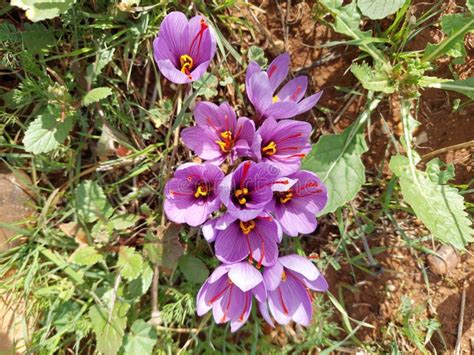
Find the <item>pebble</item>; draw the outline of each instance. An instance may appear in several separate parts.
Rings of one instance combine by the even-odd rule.
[[[437,255],[431,254],[427,256],[427,262],[430,269],[434,273],[440,275],[444,275],[454,270],[458,264],[460,260],[459,256],[456,251],[452,246],[448,245],[442,245],[437,251]]]

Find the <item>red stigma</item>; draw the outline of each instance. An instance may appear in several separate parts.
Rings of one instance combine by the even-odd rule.
[[[249,170],[251,164],[250,161],[246,161],[244,164],[242,175],[241,184],[241,186],[239,187],[243,188],[243,184],[248,174],[248,170]]]
[[[196,40],[197,42],[197,53],[196,53],[198,56],[200,49],[202,40],[204,32],[208,29],[209,26],[206,23],[204,19],[201,19],[200,22],[200,29],[196,35],[194,37],[191,42],[190,48],[189,49],[189,53],[191,53],[193,49],[196,45]]]
[[[289,313],[287,308],[284,302],[282,293],[280,288],[279,286],[278,290],[280,302],[283,308],[283,311],[287,316],[288,314]]]

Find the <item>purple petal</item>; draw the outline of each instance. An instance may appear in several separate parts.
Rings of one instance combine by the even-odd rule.
[[[308,80],[306,76],[300,76],[291,80],[283,86],[281,90],[279,91],[277,95],[280,100],[285,101],[299,102],[303,98],[307,88]]]
[[[170,60],[176,68],[179,64],[179,61],[177,56],[173,54],[167,44],[164,40],[163,38],[158,37],[153,41],[154,57],[156,62],[157,62],[161,60],[167,61],[165,60]]]
[[[287,306],[287,302],[283,296],[284,295],[280,295],[281,290],[277,289],[273,291],[269,291],[267,301],[269,310],[276,322],[280,324],[285,325],[289,323],[291,319],[291,317],[288,312]]]
[[[264,111],[264,117],[272,117],[276,119],[280,119],[289,118],[293,117],[300,113],[299,105],[293,102],[283,101],[279,101],[268,106]]]
[[[226,229],[222,231],[218,231],[216,234],[215,248],[216,256],[219,260],[225,263],[234,263],[239,262],[245,259],[249,254],[249,249],[247,245],[246,237],[241,230],[239,226],[239,222],[234,222]]]
[[[309,234],[313,232],[317,229],[317,224],[316,215],[300,209],[306,207],[298,203],[295,208],[296,201],[289,201],[284,208],[283,206],[277,204],[274,208],[276,218],[281,225],[285,234],[292,237],[296,237],[300,233],[305,234]],[[298,207],[299,204],[302,207]]]
[[[278,257],[278,243],[279,239],[278,230],[278,225],[273,219],[269,220],[265,218],[257,218],[255,228],[250,232],[249,237],[250,247],[252,251],[252,256],[260,265],[269,266],[274,265]]]
[[[163,20],[160,26],[159,37],[163,39],[166,43],[171,52],[175,57],[179,59],[179,55],[186,54],[188,47],[187,49],[188,41],[183,39],[187,35],[184,33],[188,23],[186,16],[182,12],[175,11],[168,14]]]
[[[215,227],[216,223],[216,219],[212,219],[205,223],[202,227],[202,232],[204,236],[208,243],[214,242],[216,237],[216,229]]]
[[[270,326],[274,328],[275,326],[273,320],[272,320],[268,311],[267,303],[265,302],[258,302],[258,306],[260,313],[264,319]]]
[[[215,50],[216,43],[212,36],[211,30],[209,28],[202,32],[202,36],[199,44],[199,34],[201,31],[201,20],[206,20],[201,16],[196,16],[190,19],[186,29],[189,46],[187,54],[193,57],[194,65],[198,65],[206,61],[212,60]]]
[[[232,265],[228,275],[232,282],[240,288],[244,292],[248,291],[255,287],[264,280],[260,272],[250,264],[247,262],[240,262]]]
[[[174,64],[169,60],[158,60],[157,64],[161,73],[170,81],[177,84],[183,84],[192,82],[193,80],[189,79],[188,76],[176,68]]]
[[[207,70],[209,66],[210,62],[211,61],[204,61],[192,70],[190,74],[191,78],[190,80],[188,77],[189,82],[192,82],[200,79],[202,76]]]
[[[217,145],[215,135],[207,129],[196,126],[187,128],[182,131],[181,136],[183,143],[197,155],[202,159],[207,160],[219,159],[223,156],[222,152],[219,146]]]
[[[262,282],[252,289],[252,293],[259,302],[263,302],[266,301],[267,297],[267,291],[263,282]]]
[[[327,291],[329,288],[329,286],[326,280],[323,275],[319,275],[319,277],[315,280],[311,281],[306,279],[302,279],[307,287],[313,290],[323,292]]]
[[[224,230],[237,219],[233,216],[227,213],[217,219],[216,222],[216,229]]]
[[[318,93],[310,96],[304,99],[298,103],[298,114],[300,114],[308,111],[312,109],[317,103],[322,95],[322,91]]]
[[[297,272],[310,281],[315,280],[320,276],[320,273],[313,263],[305,257],[295,254],[281,257],[278,260],[284,267],[290,270]]]
[[[271,92],[273,94],[278,87],[283,81],[287,77],[289,69],[290,58],[289,53],[285,52],[274,59],[267,69],[267,74],[269,79]]]
[[[249,84],[251,76],[256,73],[262,71],[261,67],[255,62],[253,61],[251,61],[248,66],[246,72],[246,82],[245,82],[247,94],[249,91],[250,86]]]
[[[264,268],[263,275],[264,282],[265,286],[268,291],[272,291],[276,289],[280,284],[282,279],[283,270],[283,266],[278,262],[276,262],[273,266]]]
[[[247,92],[249,99],[255,108],[258,114],[263,114],[266,110],[272,103],[272,95],[273,91],[271,89],[270,83],[266,73],[264,72],[257,72],[250,77],[249,84],[249,88],[251,88]]]
[[[235,295],[235,297],[239,297],[240,301],[238,306],[240,308],[235,307],[237,312],[230,312],[229,318],[231,319],[231,332],[235,332],[243,326],[249,317],[252,305],[252,295],[249,291],[244,293]],[[237,291],[240,292],[240,290]]]
[[[207,291],[209,287],[207,281],[201,286],[196,299],[196,309],[198,316],[202,316],[210,310],[212,306],[207,304],[206,299],[205,301]]]
[[[286,305],[292,318],[295,322],[300,324],[306,326],[311,322],[312,316],[312,305],[310,296],[304,285],[295,278],[288,274],[286,282],[283,282],[280,286],[281,292],[284,296],[286,302]]]
[[[216,282],[222,278],[222,277],[228,273],[229,269],[230,269],[228,265],[220,265],[214,270],[210,276],[207,281],[208,283],[212,284]]]

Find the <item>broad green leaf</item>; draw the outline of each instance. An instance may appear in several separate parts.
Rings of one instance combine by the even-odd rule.
[[[143,270],[140,277],[135,279],[128,284],[128,291],[130,299],[138,300],[139,298],[147,292],[152,282],[153,275],[153,271],[148,262],[145,261],[143,265]]]
[[[112,217],[109,221],[114,230],[124,230],[131,227],[135,225],[139,218],[138,216],[131,214],[124,214],[120,215],[116,215]]]
[[[126,315],[130,305],[116,301],[112,312],[109,318],[109,311],[107,308],[100,305],[93,305],[89,311],[89,315],[94,332],[96,336],[97,350],[104,355],[114,355],[118,353],[123,341],[124,331],[127,321]]]
[[[464,80],[450,80],[433,77],[424,76],[420,82],[420,85],[423,87],[442,89],[454,91],[465,95],[474,101],[474,77],[469,78]]]
[[[343,0],[320,0],[319,2],[329,10],[333,15],[335,22],[333,26],[336,32],[346,35],[355,40],[361,41],[360,49],[368,53],[376,62],[380,63],[385,71],[389,72],[391,68],[390,64],[386,61],[382,52],[369,41],[367,42],[363,42],[373,37],[370,31],[361,31],[359,25],[360,27],[361,16],[357,9],[355,0],[343,7]]]
[[[363,133],[358,133],[350,139],[350,135],[353,127],[349,125],[342,134],[334,134],[322,136],[317,143],[313,145],[312,151],[305,158],[302,165],[302,169],[313,171],[322,179],[328,190],[329,199],[325,209],[320,213],[323,214],[333,212],[339,207],[352,200],[360,190],[362,185],[365,181],[365,168],[360,156],[367,151],[367,147]]]
[[[427,163],[426,172],[431,181],[440,184],[447,184],[449,180],[453,179],[455,176],[455,170],[453,164],[447,164],[443,162],[438,158],[436,158]]]
[[[115,50],[115,48],[108,49],[101,49],[97,54],[95,62],[87,66],[87,80],[90,82],[95,82],[98,76],[107,65],[111,61],[112,61]]]
[[[84,106],[88,106],[93,103],[95,103],[106,98],[112,94],[112,90],[110,88],[106,87],[101,87],[93,89],[86,94],[83,99],[83,104]]]
[[[165,100],[159,100],[157,107],[152,108],[148,111],[149,117],[157,129],[170,120],[173,112],[173,104],[171,100],[167,99]]]
[[[382,70],[378,67],[370,67],[367,63],[363,62],[362,64],[352,64],[351,71],[357,78],[365,89],[376,92],[381,92],[390,94],[396,91],[395,85],[394,87],[395,82],[389,78],[386,72]]]
[[[464,208],[464,199],[458,192],[458,190],[448,185],[440,184],[432,181],[427,173],[418,170],[411,166],[408,158],[400,155],[392,157],[390,164],[390,168],[399,179],[402,194],[404,199],[412,208],[417,216],[425,225],[436,239],[445,244],[450,244],[459,250],[464,250],[466,244],[473,241],[472,234],[471,222]]]
[[[77,214],[87,223],[93,222],[99,219],[99,218],[104,219],[108,217],[112,214],[112,209],[106,197],[104,192],[97,182],[89,180],[85,180],[78,185],[75,192],[75,205]]]
[[[61,119],[62,112],[60,107],[50,105],[30,124],[25,133],[23,143],[27,152],[31,152],[35,154],[47,153],[59,147],[66,139],[74,124],[74,118],[71,114],[64,118],[64,122]]]
[[[93,265],[98,262],[103,260],[103,256],[99,254],[95,248],[91,246],[87,246],[85,247],[80,247],[70,256],[70,260],[75,263],[81,265],[85,266],[89,266]]]
[[[191,255],[182,255],[178,261],[178,265],[181,271],[189,282],[200,284],[206,280],[209,275],[209,271],[205,264],[198,258]]]
[[[204,96],[208,100],[213,98],[213,97],[217,95],[217,91],[218,81],[217,77],[210,73],[205,73],[200,79],[193,83],[193,88],[197,91],[197,95],[200,96],[200,95]]]
[[[124,352],[125,355],[145,355],[152,354],[153,349],[158,339],[157,334],[155,328],[141,319],[137,319],[133,324],[130,330],[125,339]]]
[[[402,7],[406,0],[357,0],[357,4],[360,10],[363,15],[368,17],[373,20],[382,19],[390,15],[395,13]]]
[[[248,51],[248,58],[249,62],[254,61],[258,64],[263,68],[267,67],[268,62],[267,58],[265,56],[263,49],[257,46],[251,46]]]
[[[469,11],[473,14],[474,14],[474,0],[467,0],[466,3],[466,5]]]
[[[66,12],[69,8],[76,0],[54,0],[56,1],[48,0],[11,0],[11,5],[19,7],[24,10],[26,10],[25,14],[28,19],[35,22],[47,19],[51,19],[56,17]]]
[[[327,187],[329,197],[327,205],[320,215],[333,212],[338,208],[354,198],[360,190],[362,185],[365,181],[365,168],[360,156],[367,151],[367,147],[364,136],[360,129],[368,119],[371,113],[377,106],[382,98],[378,97],[369,102],[369,106],[359,117],[356,123],[346,128],[343,133],[322,136],[317,143],[312,145],[312,150],[304,159],[302,165],[302,169],[313,171],[318,175]]]
[[[128,247],[122,247],[119,252],[119,256],[117,266],[120,270],[120,274],[126,279],[130,281],[136,279],[141,273],[143,269],[143,259],[141,255],[132,248]]]
[[[24,30],[21,34],[24,44],[27,50],[32,54],[37,54],[42,52],[47,49],[47,48],[56,44],[56,40],[54,36],[52,31],[48,29],[42,24],[35,23],[31,24],[26,22],[24,25]]]
[[[441,27],[443,31],[448,37],[437,44],[428,44],[424,53],[423,60],[430,62],[442,55],[449,55],[455,57],[466,57],[466,52],[464,46],[464,38],[467,33],[474,31],[474,14],[450,14],[442,16],[441,20]]]

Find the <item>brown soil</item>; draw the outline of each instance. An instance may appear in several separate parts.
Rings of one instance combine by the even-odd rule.
[[[376,342],[389,348],[389,337],[387,331],[392,323],[402,328],[400,309],[402,296],[407,296],[423,309],[420,317],[436,318],[440,322],[444,339],[435,333],[428,348],[443,352],[452,352],[456,342],[462,289],[466,287],[466,302],[462,340],[462,350],[466,353],[472,351],[470,342],[474,341],[474,273],[474,257],[471,251],[461,257],[461,262],[455,270],[443,277],[434,274],[426,266],[426,254],[408,249],[395,230],[374,232],[369,241],[371,248],[382,246],[388,248],[376,256],[383,269],[381,274],[372,276],[366,272],[356,270],[353,278],[349,264],[343,264],[340,271],[327,270],[326,274],[332,286],[331,291],[336,295],[341,291],[347,311],[352,318],[374,325],[375,329],[361,328],[356,335],[362,341],[368,343]],[[318,107],[329,109],[332,113],[323,115],[321,111],[314,110],[311,117],[304,118],[314,124],[319,134],[338,132],[352,123],[363,108],[363,99],[357,98],[348,103],[348,95],[338,87],[354,88],[358,83],[348,69],[358,54],[356,47],[334,47],[330,49],[313,48],[328,41],[342,40],[342,37],[314,19],[314,1],[303,1],[291,2],[291,8],[287,44],[282,20],[286,15],[286,2],[261,1],[254,4],[264,11],[254,11],[259,23],[254,25],[268,29],[268,33],[258,38],[257,44],[266,49],[271,58],[286,49],[291,53],[293,74],[305,74],[309,76],[311,84],[309,91],[325,90]],[[447,147],[432,156],[455,165],[457,184],[468,184],[473,178],[473,160],[474,148],[469,146],[453,149],[449,147],[472,141],[474,137],[474,104],[466,104],[458,111],[453,110],[453,103],[459,98],[462,103],[469,101],[464,96],[440,90],[431,89],[422,91],[417,119],[422,123],[416,133],[417,149],[421,156]],[[388,159],[394,152],[389,137],[393,134],[397,140],[401,133],[400,112],[396,98],[392,97],[383,103],[373,115],[367,138],[369,150],[364,158],[370,175],[380,171],[388,175]],[[442,60],[436,63],[437,69],[429,74],[444,78],[466,78],[472,76],[474,57],[473,36],[466,36],[466,46],[469,56],[463,65],[452,65]],[[443,37],[438,27],[430,26],[407,46],[411,51],[425,48],[427,43],[436,43]],[[404,229],[412,230],[412,236],[420,235],[419,226],[415,218],[404,215],[397,218]],[[414,14],[418,16],[438,1],[415,1]],[[443,4],[443,13],[457,12],[463,1],[448,1]],[[330,234],[320,230],[318,235],[327,240]],[[416,348],[406,343],[404,349],[410,349],[416,353]],[[324,248],[319,245],[308,250]],[[355,288],[350,290],[344,284]]]

